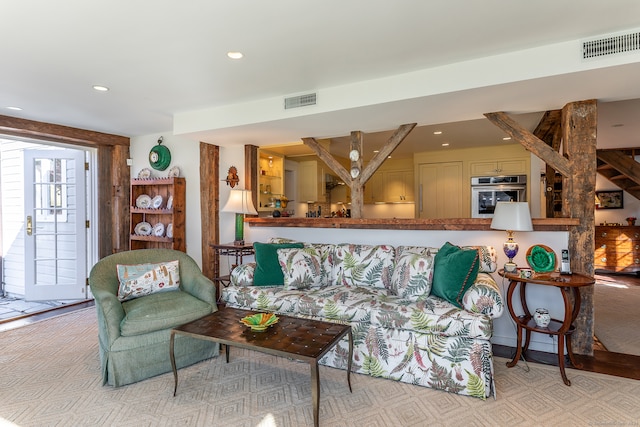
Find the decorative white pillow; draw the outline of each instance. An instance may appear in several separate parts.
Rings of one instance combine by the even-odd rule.
[[[410,251],[405,251],[396,259],[396,263],[392,277],[392,283],[397,296],[414,301],[427,298],[430,293],[432,285],[434,265],[434,257],[428,250],[426,254],[417,253]]]
[[[321,257],[315,248],[311,247],[302,248],[277,249],[278,259],[284,278],[284,288],[291,290],[318,288],[322,286],[325,282],[325,273],[322,268]]]
[[[119,301],[125,301],[154,293],[178,290],[180,285],[179,266],[179,260],[155,264],[117,265],[117,270],[119,282],[118,295]]]

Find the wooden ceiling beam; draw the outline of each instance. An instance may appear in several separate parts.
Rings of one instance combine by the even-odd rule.
[[[564,157],[548,145],[503,112],[485,113],[484,114],[489,120],[508,134],[515,141],[519,142],[526,149],[538,157],[545,160],[550,166],[564,176],[568,177],[572,175],[572,170],[570,162]]]

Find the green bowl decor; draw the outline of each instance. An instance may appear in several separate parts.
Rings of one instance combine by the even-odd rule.
[[[278,318],[275,314],[271,313],[258,313],[253,315],[247,316],[241,319],[240,322],[249,327],[254,331],[261,332],[265,330],[270,326],[278,322]]]

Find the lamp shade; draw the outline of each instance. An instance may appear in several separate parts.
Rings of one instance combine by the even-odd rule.
[[[493,219],[490,226],[493,229],[515,231],[533,231],[528,202],[498,202],[495,209]]]
[[[257,215],[258,214],[252,202],[252,194],[250,190],[237,189],[233,190],[233,188],[230,192],[229,198],[222,210],[224,212],[232,212],[236,213]]]

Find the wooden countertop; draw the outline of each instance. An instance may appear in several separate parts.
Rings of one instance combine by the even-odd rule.
[[[285,227],[363,229],[418,230],[490,230],[491,218],[486,218],[479,219],[473,218],[429,219],[372,219],[334,218],[299,218],[291,217],[269,218],[247,217],[244,222],[254,227]],[[581,221],[577,218],[541,218],[532,220],[534,231],[568,231],[573,226],[577,226]]]

